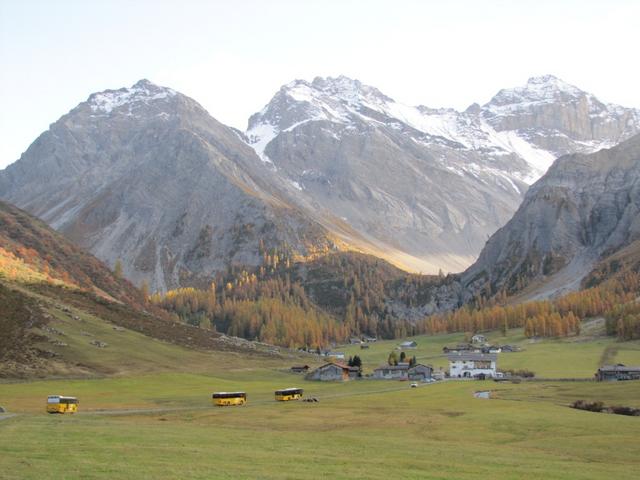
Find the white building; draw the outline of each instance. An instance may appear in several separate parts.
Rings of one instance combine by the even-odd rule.
[[[485,353],[457,352],[448,354],[449,366],[449,374],[451,378],[472,378],[482,376],[495,378],[496,374],[497,354],[493,353]]]

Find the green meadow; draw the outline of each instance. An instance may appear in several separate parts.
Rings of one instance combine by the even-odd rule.
[[[155,341],[138,339],[134,333],[106,330],[87,319],[85,328],[127,350],[128,342],[139,345],[128,362],[118,359],[117,374],[98,378],[50,379],[0,383],[0,404],[14,415],[0,420],[0,479],[312,479],[325,478],[348,479],[569,479],[636,478],[639,467],[640,418],[573,410],[567,405],[576,400],[600,400],[608,404],[640,407],[640,382],[599,383],[546,381],[515,384],[486,381],[447,381],[410,388],[408,382],[363,380],[340,383],[311,382],[287,371],[290,365],[306,361],[310,357],[265,359],[237,354],[195,352]],[[524,351],[499,355],[500,366],[527,367],[546,377],[592,376],[602,356],[640,363],[639,342],[619,343],[605,337],[546,341],[531,343],[514,330],[503,343],[520,343]],[[421,362],[443,365],[442,346],[463,340],[461,334],[414,338],[420,346],[414,352]],[[46,396],[50,394],[77,395],[81,409],[76,415],[49,415],[44,412]],[[350,346],[344,350],[362,355],[367,370],[379,365],[398,342],[378,342],[366,351]],[[211,404],[212,391],[245,390],[249,401],[244,407],[216,407]],[[317,397],[318,403],[274,401],[275,389],[296,386],[304,388],[306,397]],[[87,342],[68,326],[70,341]],[[167,354],[167,359],[144,373],[155,358]],[[476,391],[491,391],[491,399],[474,398]],[[92,360],[109,364],[109,356]],[[104,350],[99,355],[115,355]]]
[[[0,397],[7,408],[18,415],[0,422],[0,477],[8,479],[179,478],[199,479],[224,478],[340,478],[385,479],[393,477],[416,479],[536,478],[565,479],[634,478],[640,466],[638,448],[640,418],[578,411],[565,406],[576,398],[596,398],[609,403],[639,405],[640,382],[602,384],[593,382],[500,384],[492,382],[453,381],[408,388],[407,383],[365,380],[341,384],[310,383],[278,370],[258,370],[220,374],[157,374],[130,378],[37,382],[0,385]],[[79,395],[81,412],[73,416],[43,414],[45,395],[56,392]],[[209,403],[211,391],[246,389],[250,402],[244,407],[214,407]],[[274,388],[300,384],[318,403],[295,402],[277,403],[272,398]],[[493,390],[493,399],[474,399],[474,391]]]
[[[556,339],[540,339],[534,340],[524,337],[522,329],[512,329],[504,336],[499,332],[491,332],[487,334],[488,343],[502,345],[506,344],[518,346],[521,351],[499,354],[497,365],[499,369],[527,369],[534,372],[539,378],[592,378],[597,369],[605,358],[605,363],[622,363],[632,365],[640,364],[640,341],[619,342],[614,338],[589,333],[581,336]],[[407,338],[417,343],[417,348],[404,350],[408,358],[415,355],[418,362],[446,370],[448,366],[447,356],[441,351],[443,347],[465,342],[465,335],[460,333],[431,336],[424,335]],[[358,345],[336,347],[336,351],[344,352],[347,357],[357,355],[361,356],[365,373],[370,373],[379,366],[386,363],[389,355],[394,350],[400,355],[401,350],[395,350],[402,340],[384,340],[366,344],[370,347],[364,350]]]

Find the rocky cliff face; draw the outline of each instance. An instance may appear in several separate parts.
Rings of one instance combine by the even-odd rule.
[[[310,83],[298,80],[283,86],[264,109],[250,118],[247,138],[258,154],[284,181],[298,188],[294,202],[312,208],[318,220],[331,230],[336,230],[326,216],[332,214],[375,247],[373,253],[411,270],[429,273],[463,270],[473,262],[489,236],[507,221],[520,203],[527,186],[542,175],[557,156],[570,152],[589,151],[615,144],[639,130],[640,120],[638,111],[601,103],[594,97],[551,76],[531,78],[525,87],[503,90],[484,106],[474,105],[463,111],[407,106],[395,101],[374,88],[345,77],[317,78]],[[347,243],[358,243],[347,237]]]
[[[234,131],[216,121],[195,101],[170,89],[157,86],[147,81],[141,81],[130,88],[94,94],[56,122],[31,145],[21,159],[0,173],[0,197],[38,216],[110,265],[121,259],[126,277],[138,284],[144,279],[149,280],[152,288],[161,290],[198,281],[231,264],[259,265],[262,260],[260,244],[265,248],[286,246],[302,256],[316,249],[322,250],[333,247],[323,229],[286,202],[286,186],[276,190],[272,173]]]
[[[640,238],[640,134],[617,146],[590,154],[575,154],[561,157],[542,178],[529,189],[522,204],[512,219],[490,239],[476,263],[462,275],[463,283],[472,291],[496,292],[502,289],[514,292],[528,286],[529,298],[540,298],[578,288],[582,280],[602,257],[616,252]]]
[[[550,75],[530,78],[525,86],[502,90],[482,107],[482,116],[497,132],[511,131],[537,147],[550,152],[557,157],[570,153],[579,152],[587,153],[601,148],[610,147],[640,132],[640,114],[638,110],[601,102],[593,95]]]

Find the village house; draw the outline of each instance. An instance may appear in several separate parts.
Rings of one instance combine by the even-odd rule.
[[[361,339],[356,337],[352,337],[349,339],[349,343],[352,344],[358,344],[362,343]]]
[[[332,357],[336,359],[341,359],[341,360],[345,359],[345,354],[342,352],[336,352],[330,351],[332,352],[327,352],[326,356],[328,357]]]
[[[374,378],[379,379],[393,379],[404,380],[408,379],[408,374],[409,366],[406,362],[402,364],[394,365],[385,365],[381,366],[374,370]]]
[[[474,344],[482,344],[486,343],[486,338],[484,335],[480,334],[476,334],[472,336],[471,341]]]
[[[482,353],[459,352],[448,354],[449,366],[449,375],[453,378],[466,378],[487,377],[496,378],[496,372],[497,354],[493,353]]]
[[[640,366],[626,366],[622,364],[618,364],[616,365],[606,365],[599,368],[595,376],[597,381],[612,381],[635,380],[640,380]]]
[[[414,341],[407,341],[400,343],[399,346],[400,349],[413,349],[417,348],[417,343]]]
[[[426,381],[432,378],[433,374],[433,368],[429,365],[417,364],[408,369],[408,379],[414,381]]]
[[[405,380],[424,381],[432,377],[433,367],[426,365],[418,364],[412,367],[410,367],[408,363],[400,363],[397,365],[383,365],[374,370],[374,378],[379,379]]]
[[[358,378],[360,371],[359,367],[351,367],[337,363],[328,363],[319,367],[315,370],[308,374],[306,378],[309,380],[332,381],[346,381]]]
[[[365,335],[362,338],[363,341],[367,343],[377,342],[377,338],[375,337],[373,337]]]
[[[307,373],[310,367],[307,365],[303,365],[301,366],[292,366],[290,369],[292,373]]]

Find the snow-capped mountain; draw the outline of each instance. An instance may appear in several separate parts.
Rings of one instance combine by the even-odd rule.
[[[500,90],[482,109],[482,117],[496,130],[502,133],[507,132],[556,157],[570,153],[588,153],[613,146],[629,138],[640,131],[640,110],[602,103],[593,95],[550,75],[530,78],[525,87]]]
[[[139,285],[145,279],[153,291],[210,281],[211,277],[231,264],[260,265],[263,257],[259,248],[278,248],[286,244],[294,253],[305,257],[312,249],[333,248],[323,229],[287,201],[286,189],[276,188],[279,181],[232,129],[216,121],[195,101],[170,89],[142,80],[131,87],[95,93],[58,120],[39,136],[19,160],[0,172],[0,197],[36,215],[111,266],[120,259],[126,277]]]
[[[246,136],[260,158],[272,166],[284,180],[298,189],[297,203],[313,207],[318,218],[329,212],[376,245],[379,251],[400,265],[422,271],[461,270],[472,262],[488,237],[512,216],[528,186],[542,175],[559,155],[576,151],[587,152],[618,143],[640,129],[639,111],[601,103],[594,97],[552,76],[534,77],[523,87],[501,91],[483,107],[475,104],[464,111],[409,106],[391,99],[375,88],[342,76],[335,78],[317,78],[310,82],[296,80],[282,87],[264,109],[250,118]]]
[[[526,298],[545,298],[578,289],[582,281],[604,257],[612,255],[640,239],[640,133],[614,147],[589,154],[573,154],[560,157],[542,178],[529,189],[522,204],[511,220],[490,238],[475,264],[460,276],[467,292],[491,296],[503,290],[510,294],[518,292]],[[618,269],[612,261],[612,273]]]
[[[147,279],[155,290],[204,281],[230,265],[261,265],[260,248],[287,246],[299,258],[341,248],[359,250],[383,257],[402,267],[421,272],[462,271],[474,261],[488,238],[512,217],[530,183],[545,171],[557,155],[575,151],[586,152],[620,141],[639,129],[639,111],[602,103],[589,94],[549,76],[530,79],[525,87],[501,91],[483,107],[475,104],[464,111],[406,106],[374,88],[344,77],[294,81],[282,87],[263,110],[251,117],[246,135],[220,123],[195,101],[171,89],[143,80],[128,88],[95,93],[49,127],[16,162],[0,172],[0,197],[32,212],[112,266],[120,258],[127,277],[137,283]]]

